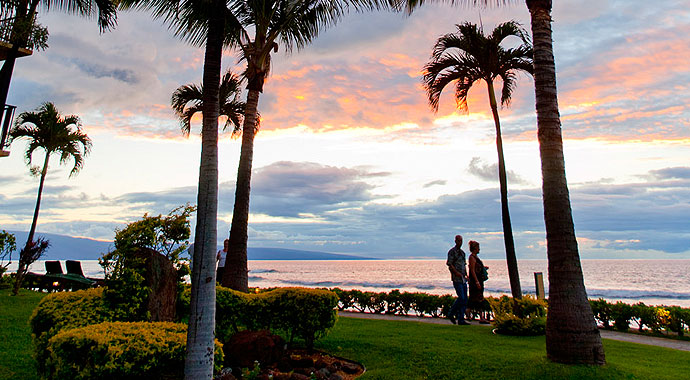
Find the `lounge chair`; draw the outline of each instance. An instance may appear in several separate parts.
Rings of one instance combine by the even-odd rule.
[[[72,260],[67,260],[65,263],[67,274],[85,278],[94,282],[93,286],[99,286],[103,285],[104,279],[102,278],[87,277],[84,275],[80,261]]]
[[[68,273],[64,274],[62,270],[62,267],[59,261],[45,261],[46,274],[42,276],[40,289],[49,291],[70,290],[82,289],[90,287],[94,285],[95,281],[87,278],[83,275],[80,262],[71,260],[66,262]]]

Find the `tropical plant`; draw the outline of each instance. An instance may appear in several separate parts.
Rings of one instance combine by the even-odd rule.
[[[220,83],[219,92],[219,115],[227,118],[223,129],[233,126],[232,135],[237,137],[241,132],[241,123],[244,115],[245,103],[239,100],[241,93],[242,80],[237,75],[228,70],[223,76]],[[181,130],[185,136],[189,136],[191,129],[191,119],[197,113],[203,111],[203,85],[198,86],[193,84],[180,86],[173,94],[171,98],[171,105],[177,116],[180,121]]]
[[[605,364],[605,356],[599,333],[586,294],[574,227],[565,170],[560,118],[558,106],[551,22],[552,0],[525,0],[531,19],[533,51],[538,136],[541,156],[543,201],[547,241],[547,251],[549,270],[549,299],[552,312],[548,313],[546,336],[547,355],[550,360],[562,363]],[[451,0],[452,3],[467,5],[504,5],[518,0]],[[405,8],[410,12],[428,0],[405,0]]]
[[[116,9],[115,0],[15,0],[11,1],[3,1],[0,11],[3,21],[12,23],[8,26],[11,30],[9,41],[12,45],[0,70],[0,106],[5,107],[13,71],[20,48],[28,46],[30,41],[34,48],[46,49],[48,34],[47,29],[35,23],[35,16],[40,5],[47,10],[54,9],[68,13],[89,17],[97,15],[98,23],[101,32],[114,27],[116,23]]]
[[[547,244],[549,287],[549,311],[547,319],[546,336],[547,355],[550,360],[563,363],[576,363],[600,365],[605,364],[605,355],[601,340],[588,299],[584,283],[571,209],[565,169],[560,117],[558,106],[555,65],[551,25],[552,0],[525,0],[530,13],[534,48],[534,71],[538,137],[541,160],[543,201]]]
[[[229,239],[229,249],[222,281],[223,286],[242,291],[248,291],[247,249],[250,188],[254,141],[259,99],[270,70],[273,53],[277,52],[280,44],[289,52],[303,48],[313,41],[322,30],[335,24],[350,7],[358,10],[380,8],[386,6],[396,6],[398,2],[394,0],[335,0],[267,0],[263,1],[249,0],[236,0],[231,3],[228,23],[232,25],[231,29],[233,46],[239,49],[243,60],[247,61],[247,67],[243,74],[248,83],[248,88],[242,139],[242,144],[237,176],[233,215]]]
[[[430,107],[437,112],[442,91],[451,83],[455,83],[455,97],[458,108],[467,112],[467,97],[470,89],[475,83],[483,81],[487,84],[489,100],[495,125],[503,228],[508,270],[512,295],[516,300],[522,296],[508,204],[507,181],[499,115],[494,87],[494,83],[499,77],[502,82],[501,105],[505,106],[509,105],[519,72],[532,73],[532,49],[526,31],[517,22],[511,21],[498,25],[489,36],[485,36],[481,28],[474,24],[466,23],[456,25],[457,33],[446,34],[438,39],[434,47],[430,62],[425,65],[422,80],[427,93]],[[523,43],[515,48],[505,48],[500,45],[509,37],[519,37]]]
[[[0,278],[4,274],[8,267],[11,263],[12,258],[12,254],[16,249],[16,240],[14,235],[4,230],[0,231]]]
[[[18,116],[15,126],[10,132],[10,141],[21,139],[29,140],[25,156],[26,161],[34,175],[40,175],[40,180],[36,204],[32,222],[24,250],[20,252],[19,264],[13,294],[17,294],[24,276],[28,268],[29,253],[31,249],[37,224],[41,200],[45,179],[48,170],[50,157],[54,154],[59,155],[61,164],[66,164],[69,160],[74,160],[74,165],[70,172],[70,177],[76,175],[83,167],[85,158],[90,152],[92,144],[91,140],[81,129],[80,119],[76,115],[61,116],[53,103],[48,102],[44,104],[35,111],[22,113]],[[46,151],[42,168],[31,166],[33,154],[39,148]]]

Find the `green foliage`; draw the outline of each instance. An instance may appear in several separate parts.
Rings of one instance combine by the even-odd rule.
[[[13,234],[9,233],[5,230],[0,231],[0,276],[2,276],[11,262],[12,257],[12,253],[16,250],[16,240]]]
[[[494,319],[493,323],[497,333],[508,335],[529,336],[545,334],[547,305],[545,301],[530,296],[526,296],[516,301],[512,298],[507,296],[503,296],[499,298],[490,298],[489,302],[492,308],[494,315]],[[519,316],[514,314],[514,309],[517,302]]]
[[[627,331],[631,322],[635,322],[638,326],[638,331],[643,332],[645,326],[649,328],[652,333],[659,334],[664,330],[674,333],[681,337],[684,336],[690,326],[690,308],[683,308],[676,306],[648,306],[641,302],[634,305],[629,305],[622,302],[610,303],[602,299],[596,301],[590,300],[595,318],[604,328],[611,328],[609,321],[613,320],[613,328],[622,331]]]
[[[31,331],[28,321],[33,311],[41,300],[47,293],[36,292],[23,289],[14,297],[9,291],[0,291],[0,380],[37,380],[36,363],[32,356]]]
[[[254,330],[266,329],[284,336],[288,341],[293,342],[295,338],[304,341],[307,347],[311,348],[315,340],[324,336],[335,323],[338,298],[335,293],[327,290],[302,288],[279,288],[272,290],[253,294],[241,292],[218,286],[216,293],[216,335],[221,341],[226,342],[235,333],[243,329]],[[189,290],[182,298],[186,315],[189,309]]]
[[[112,320],[113,314],[104,301],[103,288],[90,289],[71,292],[54,293],[44,297],[33,312],[30,321],[32,336],[39,373],[43,373],[46,369],[45,364],[49,356],[48,345],[49,340],[59,332]]]
[[[181,254],[186,250],[191,232],[189,218],[195,210],[194,206],[185,205],[175,208],[166,216],[159,215],[154,217],[145,214],[141,220],[130,223],[123,230],[116,230],[114,243],[116,249],[103,255],[99,261],[105,272],[107,290],[105,294],[105,298],[114,313],[117,320],[126,321],[139,321],[149,319],[146,308],[151,289],[146,286],[144,261],[140,258],[136,257],[135,253],[141,249],[150,249],[165,255],[173,264],[177,270],[178,280],[178,291],[182,293],[183,283],[183,277],[189,273],[189,268],[186,262],[181,258]]]
[[[51,338],[48,344],[49,355],[45,365],[47,369],[45,379],[55,380],[62,379],[86,380],[93,379],[183,379],[187,325],[167,322],[105,322],[80,328],[63,331]],[[215,370],[219,371],[223,360],[222,345],[216,341],[215,352]]]

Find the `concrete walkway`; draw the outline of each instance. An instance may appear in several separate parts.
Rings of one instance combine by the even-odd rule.
[[[600,330],[601,338],[663,347],[685,351],[690,351],[690,341],[675,340],[641,335],[604,330]],[[446,325],[451,324],[449,320],[444,318],[437,318],[410,316],[389,315],[379,314],[339,311],[338,313],[340,317],[352,318],[385,320],[404,321],[416,322]],[[473,325],[488,326],[479,324],[476,320],[468,322]],[[458,328],[462,328],[460,325]]]

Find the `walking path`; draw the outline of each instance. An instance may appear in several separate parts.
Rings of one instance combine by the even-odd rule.
[[[664,347],[684,351],[690,351],[690,341],[661,338],[642,335],[604,330],[600,330],[601,337],[607,339]],[[342,311],[337,312],[340,317],[367,319],[406,321],[436,324],[450,324],[450,321],[444,318],[437,318],[410,316],[405,316],[365,313]],[[469,321],[470,324],[484,326],[475,321]]]

